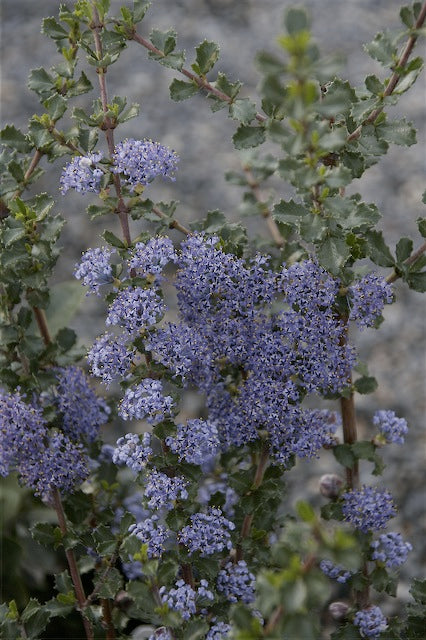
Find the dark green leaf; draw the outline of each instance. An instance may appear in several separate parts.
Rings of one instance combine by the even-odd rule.
[[[0,131],[0,142],[4,145],[13,149],[15,149],[19,152],[23,153],[27,153],[32,149],[25,135],[18,129],[12,125],[7,125]]]
[[[300,219],[306,217],[310,220],[311,218],[309,211],[302,205],[294,202],[293,200],[287,201],[282,200],[277,204],[276,204],[273,210],[272,215],[275,221],[285,223],[290,223],[294,225],[299,225]]]
[[[402,119],[398,121],[387,121],[382,123],[376,127],[377,134],[379,138],[384,140],[389,143],[405,146],[410,146],[416,143],[416,131],[411,124]]]
[[[239,121],[243,124],[248,124],[255,118],[256,114],[256,105],[250,100],[246,98],[242,99],[238,99],[229,106],[229,112],[232,118]]]
[[[175,49],[176,45],[176,30],[170,29],[165,32],[155,29],[150,32],[150,39],[153,45],[159,50],[166,56],[171,53]],[[150,51],[150,56],[156,59],[160,59],[159,58],[158,54],[152,53]]]
[[[385,242],[381,231],[369,230],[366,234],[366,239],[368,244],[369,252],[372,261],[379,266],[388,267],[393,267],[395,263],[391,253]]]
[[[372,94],[377,95],[383,92],[384,90],[384,86],[377,77],[378,76],[372,75],[370,75],[366,77],[365,82],[366,87]]]
[[[115,234],[108,230],[104,230],[103,234],[102,232],[102,236],[106,241],[106,242],[112,246],[119,248],[125,248],[126,246]]]
[[[374,392],[377,388],[378,384],[376,379],[371,376],[363,376],[355,381],[354,386],[356,391],[361,394],[368,394]]]
[[[317,254],[320,264],[333,275],[338,275],[339,271],[343,266],[349,257],[350,255],[350,248],[343,238],[330,236],[324,240],[319,247]]]
[[[55,530],[59,528],[54,525],[46,523],[36,523],[31,529],[31,533],[34,539],[38,542],[44,546],[52,546],[56,543],[57,537]]]
[[[265,129],[260,126],[256,126],[240,125],[233,137],[233,142],[236,149],[245,149],[260,146],[265,140]]]
[[[133,21],[136,23],[142,21],[147,11],[151,5],[151,2],[147,0],[134,0],[133,5]]]
[[[374,109],[378,106],[378,102],[377,98],[371,97],[357,102],[352,106],[351,111],[351,115],[356,123],[362,123]],[[363,131],[361,135],[366,135]]]
[[[29,640],[35,640],[39,638],[40,634],[45,628],[50,618],[50,613],[41,606],[38,601],[34,599],[31,599],[21,615],[21,619],[25,625],[26,638]]]
[[[413,250],[413,242],[410,238],[404,237],[397,242],[396,248],[396,257],[398,265],[402,265],[403,262],[408,258],[409,258]]]
[[[29,136],[32,142],[37,149],[42,149],[52,143],[53,141],[52,135],[50,133],[43,124],[31,118],[29,125]]]
[[[193,96],[198,93],[199,89],[197,85],[192,82],[186,82],[178,79],[174,79],[171,84],[169,88],[170,92],[170,96],[172,100],[177,102],[185,100]]]
[[[407,91],[414,83],[422,70],[422,66],[418,68],[416,68],[409,72],[400,79],[395,89],[394,88],[393,94],[397,94],[399,95]]]
[[[291,35],[295,34],[301,31],[309,30],[309,21],[307,13],[304,9],[294,8],[290,8],[285,14],[284,21],[285,27],[288,33]]]
[[[67,107],[67,100],[62,96],[58,94],[54,94],[46,100],[43,103],[48,113],[52,120],[56,122],[58,120],[63,116],[66,111]]]
[[[374,457],[376,448],[372,442],[366,441],[358,441],[350,445],[353,453],[357,459],[361,459],[372,460]]]
[[[391,36],[386,33],[378,33],[370,44],[364,45],[365,49],[372,58],[380,62],[385,66],[392,66],[394,62],[394,57],[396,56],[397,52],[396,46],[392,43]]]
[[[349,114],[350,111],[353,104],[357,102],[355,91],[347,81],[343,81],[339,79],[335,79],[327,88],[327,92],[323,96],[322,101],[317,104],[316,107],[317,112],[329,118],[335,117],[340,114],[345,115]]]
[[[422,236],[422,237],[426,237],[426,218],[421,218],[419,217],[416,222],[417,222],[418,227],[419,231]],[[425,194],[426,196],[426,191]]]
[[[58,23],[54,17],[47,17],[43,19],[41,32],[54,40],[60,40],[68,38],[68,32]]]
[[[343,466],[349,468],[353,468],[355,464],[356,460],[355,456],[351,449],[351,445],[347,444],[340,444],[335,446],[332,450],[335,457],[338,462]]]
[[[76,342],[77,337],[74,330],[67,328],[63,328],[58,332],[56,336],[56,340],[62,351],[67,352]]]
[[[412,596],[417,603],[426,605],[426,579],[414,579],[411,587],[409,591]]]
[[[411,7],[407,6],[403,6],[400,10],[400,17],[402,21],[408,28],[412,28],[414,24],[414,18],[413,13]]]
[[[98,592],[98,596],[102,598],[113,598],[116,596],[117,592],[121,590],[123,585],[123,579],[120,573],[117,569],[113,567],[109,570],[106,578],[100,587]]]
[[[411,289],[422,293],[426,292],[426,271],[424,272],[410,272],[406,275],[405,279]]]
[[[28,87],[42,97],[46,97],[52,93],[55,89],[54,83],[54,79],[44,68],[40,67],[41,68],[33,69],[30,73],[28,83]]]
[[[67,96],[70,97],[77,96],[91,91],[93,87],[91,83],[86,74],[82,71],[78,79],[67,91]]]

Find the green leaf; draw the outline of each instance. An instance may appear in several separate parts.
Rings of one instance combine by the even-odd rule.
[[[29,131],[29,136],[32,142],[37,149],[42,149],[50,145],[53,141],[53,137],[45,126],[39,122],[33,119],[31,119],[28,127]]]
[[[381,94],[384,90],[384,86],[380,80],[374,75],[370,75],[365,78],[365,83],[366,87],[372,94],[377,95]]]
[[[38,542],[44,546],[52,546],[56,543],[57,537],[55,530],[58,528],[53,525],[46,523],[36,523],[31,529],[31,533],[33,538]]]
[[[301,218],[306,217],[310,219],[311,217],[309,212],[303,205],[296,203],[292,200],[288,201],[281,200],[278,204],[275,205],[272,214],[273,219],[277,222],[285,223],[289,223],[297,227]]]
[[[56,122],[58,120],[63,116],[66,111],[67,107],[67,100],[62,96],[58,94],[54,94],[46,100],[43,103],[48,113],[52,120]]]
[[[115,234],[108,230],[104,230],[103,234],[102,232],[102,237],[104,238],[107,243],[114,247],[121,248],[126,248],[126,246],[123,241],[118,238]]]
[[[54,40],[62,40],[68,38],[68,32],[58,23],[54,17],[47,17],[43,19],[41,32],[47,36]]]
[[[412,9],[408,6],[403,6],[400,10],[400,17],[403,23],[410,29],[414,26],[414,18]]]
[[[394,58],[397,53],[397,48],[392,42],[390,34],[386,33],[378,33],[372,42],[363,47],[372,58],[380,62],[385,66],[392,66],[394,63]]]
[[[193,620],[188,623],[185,629],[185,640],[201,640],[206,637],[206,634],[209,628],[209,626],[206,621],[200,620]]]
[[[13,125],[7,125],[0,131],[0,142],[4,145],[22,153],[27,153],[31,150],[31,146],[28,141],[26,136],[18,129]]]
[[[301,31],[305,31],[309,29],[309,21],[307,12],[303,9],[295,8],[290,8],[285,14],[284,20],[284,24],[287,31],[290,35],[296,34]]]
[[[414,579],[411,587],[409,591],[412,596],[417,603],[426,605],[426,579]]]
[[[350,248],[346,243],[344,238],[330,236],[323,241],[318,250],[317,254],[320,264],[333,275],[338,275],[339,271],[343,266],[349,257],[350,255]]]
[[[368,394],[373,392],[377,389],[378,385],[377,380],[372,376],[363,376],[355,381],[354,387],[357,392],[361,394]]]
[[[369,254],[372,261],[379,266],[388,267],[394,267],[395,262],[389,249],[385,242],[381,231],[371,230],[366,231],[366,238],[369,250]]]
[[[372,442],[366,441],[358,441],[350,445],[353,453],[357,459],[361,459],[372,460],[375,455],[375,446]]]
[[[265,140],[265,131],[264,127],[260,126],[251,126],[242,124],[239,127],[233,137],[233,142],[236,149],[245,149],[260,146]]]
[[[296,503],[296,511],[300,518],[305,522],[310,523],[314,523],[316,520],[316,516],[315,512],[310,504],[304,501],[300,501]]]
[[[418,227],[418,229],[422,237],[426,237],[426,218],[422,218],[420,217],[416,220]],[[426,195],[426,191],[424,195],[425,197]]]
[[[193,70],[198,74],[205,75],[214,67],[219,57],[220,50],[218,44],[210,41],[204,40],[196,49],[196,63],[192,65]]]
[[[6,248],[25,237],[26,233],[25,228],[20,222],[15,220],[14,222],[17,226],[10,227],[5,229],[2,234],[2,242]]]
[[[239,121],[243,124],[248,124],[255,118],[257,110],[256,111],[256,106],[252,101],[247,98],[242,99],[238,99],[229,106],[229,112],[232,118]]]
[[[173,101],[177,102],[185,100],[197,94],[199,90],[198,86],[195,83],[182,81],[183,80],[174,79],[171,84],[169,88],[170,93],[170,97]]]
[[[351,112],[352,117],[356,123],[362,123],[368,116],[378,105],[378,101],[376,97],[372,97],[359,101],[352,105]]]
[[[393,92],[393,94],[399,95],[407,91],[415,82],[421,71],[422,71],[423,65],[421,67],[415,68],[407,73],[400,79]]]
[[[147,0],[134,0],[133,5],[133,21],[136,23],[142,21],[147,11],[151,5],[151,2]]]
[[[335,457],[338,462],[343,466],[347,468],[353,468],[356,462],[355,454],[352,452],[351,445],[347,444],[340,444],[335,446],[332,450]]]
[[[396,259],[399,266],[401,266],[404,261],[409,258],[413,251],[413,242],[410,238],[404,237],[397,242],[396,248]]]
[[[55,338],[61,350],[65,352],[72,348],[76,342],[77,337],[75,331],[71,329],[67,328],[62,328],[64,329],[60,329]]]
[[[404,119],[397,121],[387,121],[380,124],[376,127],[376,131],[379,138],[384,140],[388,143],[405,146],[410,146],[416,143],[416,131],[413,126]]]
[[[404,278],[407,283],[411,289],[422,293],[426,292],[426,271],[424,272],[409,272]]]
[[[105,580],[101,585],[98,592],[98,596],[102,598],[114,598],[119,590],[121,590],[123,586],[123,579],[121,574],[116,568],[112,567],[108,572],[107,576]]]
[[[21,615],[21,619],[25,626],[26,637],[29,640],[36,640],[40,637],[40,633],[45,629],[50,618],[50,613],[43,608],[38,601],[31,598]]]
[[[50,290],[50,300],[48,308],[46,310],[47,324],[52,335],[56,335],[60,329],[68,325],[76,313],[81,303],[85,296],[85,289],[80,282],[72,281],[66,281],[53,286]]]
[[[33,91],[43,98],[48,97],[51,93],[55,91],[54,79],[44,68],[40,67],[31,71],[29,76],[28,85],[29,89]]]
[[[348,115],[351,109],[353,104],[357,102],[357,98],[354,90],[348,82],[340,79],[336,79],[327,86],[327,91],[323,96],[321,102],[316,104],[316,109],[318,113],[323,115],[328,118],[335,118],[338,114]]]
[[[176,37],[177,35],[175,29],[170,29],[164,32],[156,29],[153,29],[150,34],[150,39],[153,45],[159,50],[166,56],[174,51],[176,44]],[[150,52],[149,56],[159,60],[160,58],[158,54]]]
[[[67,96],[72,97],[80,95],[91,91],[93,87],[92,84],[83,70],[78,79],[67,91]]]

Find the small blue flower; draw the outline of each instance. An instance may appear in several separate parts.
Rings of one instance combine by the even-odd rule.
[[[406,560],[409,552],[413,549],[412,545],[408,542],[404,542],[400,533],[389,532],[385,534],[380,535],[378,540],[372,542],[371,547],[373,551],[372,556],[372,560],[374,560],[385,563],[388,568],[400,567]]]
[[[102,153],[90,153],[86,156],[78,156],[73,158],[64,168],[60,180],[61,185],[60,190],[64,196],[71,188],[82,194],[89,192],[99,193],[101,180],[104,172],[96,167],[96,163],[100,161],[102,157]]]
[[[167,147],[147,139],[142,140],[128,139],[117,144],[113,156],[113,166],[112,171],[116,173],[122,173],[125,177],[132,191],[138,185],[144,186],[148,184],[156,177],[160,175],[173,181],[175,180],[174,176],[179,158],[175,152]]]
[[[343,584],[347,582],[354,573],[346,569],[341,565],[335,565],[329,560],[322,560],[320,563],[320,568],[326,576],[336,580],[339,583]]]
[[[396,510],[390,493],[386,491],[380,491],[375,488],[365,486],[360,490],[354,490],[347,492],[342,495],[343,502],[342,509],[344,520],[351,523],[354,527],[365,533],[371,530],[379,530],[385,528],[389,519],[396,515]]]
[[[394,412],[389,410],[380,410],[375,413],[373,419],[373,424],[378,427],[380,433],[385,439],[387,443],[404,444],[404,437],[408,431],[407,421],[403,418],[398,418]]]
[[[130,420],[135,419],[139,420],[146,419],[149,424],[156,424],[160,422],[170,415],[174,404],[172,397],[163,395],[163,386],[161,381],[147,378],[134,387],[129,387],[126,391],[118,410],[119,415],[125,420]]]
[[[150,445],[151,437],[149,433],[144,433],[142,437],[142,443],[138,434],[132,434],[130,433],[118,439],[117,446],[114,451],[113,458],[114,465],[125,465],[132,469],[134,472],[138,473],[144,469],[147,461],[152,453],[152,449]]]
[[[385,304],[390,304],[393,300],[393,294],[391,285],[387,283],[384,278],[374,273],[370,273],[365,276],[355,283],[349,288],[350,302],[351,306],[349,320],[355,320],[360,329],[373,326],[375,322],[381,315]]]
[[[141,330],[157,323],[165,313],[165,306],[161,297],[152,289],[143,289],[140,287],[122,289],[110,305],[106,321],[106,325],[117,325],[123,327],[132,337]]]
[[[222,551],[225,549],[231,550],[232,546],[230,531],[235,530],[235,524],[224,517],[221,510],[222,509],[209,507],[206,513],[196,513],[191,516],[191,524],[184,527],[178,534],[178,538],[179,542],[185,545],[189,551],[190,555],[197,551],[204,557]]]
[[[82,284],[89,287],[90,292],[100,295],[99,291],[99,287],[113,282],[111,262],[111,257],[115,252],[115,250],[104,247],[100,248],[88,249],[82,256],[80,261],[76,266],[74,273],[75,278],[82,281]]]
[[[228,562],[223,569],[219,572],[217,580],[217,588],[219,592],[223,593],[229,602],[235,603],[239,601],[249,604],[255,600],[254,590],[255,588],[255,576],[249,572],[246,561],[241,560],[235,564],[232,562]]]
[[[361,637],[375,639],[379,637],[381,633],[386,630],[388,626],[386,617],[383,614],[380,608],[376,606],[373,606],[366,609],[356,612],[353,622],[354,625],[358,627]]]

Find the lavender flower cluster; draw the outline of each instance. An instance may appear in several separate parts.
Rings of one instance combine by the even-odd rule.
[[[217,580],[217,588],[219,592],[223,593],[229,602],[234,603],[241,601],[247,604],[253,603],[255,597],[254,593],[255,585],[255,577],[248,569],[247,564],[243,559],[235,564],[232,562],[228,562],[223,569],[219,572]]]
[[[364,486],[359,490],[354,490],[347,492],[342,495],[343,502],[342,509],[344,520],[351,523],[354,527],[365,533],[372,531],[380,530],[386,527],[388,520],[396,515],[396,511],[391,494],[387,491],[380,491],[373,487]]]
[[[366,609],[356,612],[353,622],[354,625],[358,627],[361,637],[375,639],[379,637],[381,633],[387,629],[387,620],[378,606],[373,606]]]
[[[174,588],[167,590],[164,586],[160,588],[159,592],[162,602],[167,604],[169,608],[180,613],[184,621],[189,620],[192,615],[196,613],[197,609],[196,600],[201,597],[208,600],[213,601],[214,597],[213,593],[208,589],[208,582],[204,579],[200,580],[200,585],[197,590],[193,589],[190,585],[185,583],[183,579],[179,579]]]
[[[393,411],[387,410],[380,410],[375,413],[373,417],[373,424],[378,427],[379,432],[386,442],[389,443],[404,444],[404,438],[408,431],[407,421],[403,418],[398,418]]]
[[[235,529],[235,524],[224,517],[220,508],[208,507],[207,513],[198,513],[194,514],[190,517],[191,523],[183,528],[178,534],[178,541],[188,549],[190,555],[196,552],[200,553],[201,557],[205,557],[226,549],[230,550],[232,545],[230,532]]]
[[[372,560],[378,561],[384,563],[390,569],[401,566],[406,561],[408,554],[413,548],[411,544],[403,540],[400,533],[388,532],[390,533],[381,534],[378,539],[371,543],[372,555]]]
[[[346,569],[341,565],[335,565],[329,560],[322,560],[320,563],[320,568],[326,576],[336,580],[339,583],[344,584],[350,579],[353,574],[354,573]]]

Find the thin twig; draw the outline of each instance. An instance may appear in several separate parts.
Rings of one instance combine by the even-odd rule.
[[[65,552],[76,597],[82,618],[87,640],[93,640],[94,636],[93,629],[91,623],[84,614],[84,610],[86,605],[86,598],[85,594],[73,549],[65,549]],[[62,534],[65,538],[68,532],[65,515],[59,491],[57,488],[52,490],[52,495],[54,507],[57,514],[59,526]]]
[[[259,182],[255,179],[249,166],[245,165],[244,164],[243,169],[246,174],[247,179],[247,183],[256,201],[259,205],[262,215],[265,220],[272,237],[276,245],[280,248],[284,247],[285,241],[279,230],[278,226],[272,216],[272,213],[267,205],[259,187]]]
[[[396,69],[403,69],[406,65],[409,57],[413,49],[418,36],[416,33],[413,33],[408,40],[396,65]],[[383,106],[375,108],[364,122],[359,125],[347,138],[348,142],[359,138],[363,127],[374,122],[378,116],[383,110]],[[400,71],[394,71],[384,92],[383,93],[383,97],[387,97],[391,95],[401,78],[401,74]],[[414,27],[415,31],[421,28],[426,18],[426,2],[424,2],[418,18]]]
[[[45,344],[47,347],[51,343],[51,339],[46,319],[45,312],[41,309],[37,307],[33,307],[33,310],[39,330]]]
[[[266,636],[274,630],[281,619],[285,610],[281,604],[274,609],[268,622],[264,630],[264,634]]]
[[[105,620],[106,632],[107,630],[106,636],[106,640],[115,640],[116,637],[115,632],[114,624],[112,618],[111,604],[110,600],[106,599],[102,599],[101,602],[103,617],[104,622]]]
[[[208,93],[214,96],[220,100],[229,104],[233,103],[234,99],[214,87],[207,79],[192,72],[185,68],[179,70],[181,74],[185,76],[197,85],[199,89],[204,90]],[[163,57],[164,53],[154,46],[151,42],[139,35],[135,30],[128,35],[129,39],[133,39],[148,50],[157,55]],[[255,117],[257,121],[263,123],[268,119],[265,116],[257,112]]]
[[[169,223],[169,227],[177,230],[181,232],[186,235],[190,235],[191,231],[182,224],[178,221],[178,220],[174,219]],[[155,205],[152,207],[152,211],[160,218],[163,219],[167,219],[168,217],[167,215],[156,206]]]
[[[418,258],[426,252],[426,241],[410,256],[405,260],[403,264],[409,266],[417,261]],[[390,284],[397,280],[401,276],[394,270],[385,280]]]

